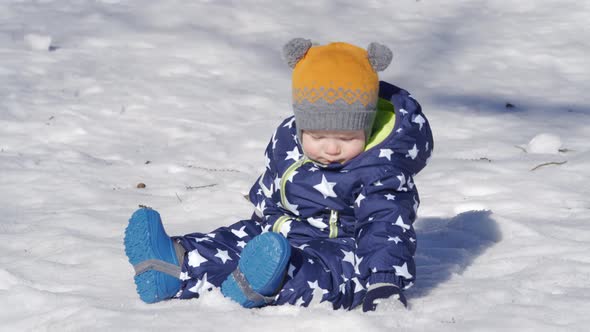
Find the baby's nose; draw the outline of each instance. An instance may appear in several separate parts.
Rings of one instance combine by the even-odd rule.
[[[325,147],[325,152],[330,155],[338,155],[340,152],[340,147],[338,143],[336,142],[330,141],[329,143],[328,141]]]

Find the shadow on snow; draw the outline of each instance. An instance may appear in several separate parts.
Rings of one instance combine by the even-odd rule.
[[[417,282],[415,286],[408,290],[407,294],[408,298],[413,298],[425,296],[436,287],[450,279],[453,274],[460,274],[467,269],[478,256],[482,255],[485,250],[501,240],[501,233],[495,220],[491,219],[492,211],[469,211],[460,214],[450,219],[434,218],[419,219],[415,226],[418,240],[418,248],[416,254]]]

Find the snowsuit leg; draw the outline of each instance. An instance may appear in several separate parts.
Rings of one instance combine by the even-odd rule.
[[[172,238],[181,244],[186,250],[180,278],[182,280],[181,289],[176,297],[183,299],[199,297],[200,293],[208,291],[215,287],[220,287],[221,283],[234,271],[237,266],[242,249],[251,238],[262,233],[262,226],[256,220],[242,220],[232,225],[219,228],[209,233],[194,233]]]
[[[358,269],[356,259],[354,255],[354,238],[339,238],[337,239],[316,239],[299,243],[295,240],[289,239],[293,246],[291,259],[288,269],[288,276],[275,302],[277,304],[283,304],[288,303],[296,305],[308,306],[312,300],[316,302],[330,301],[335,309],[341,308],[350,309],[361,303],[365,291],[357,277]]]

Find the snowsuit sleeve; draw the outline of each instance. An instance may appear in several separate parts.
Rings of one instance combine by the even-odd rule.
[[[382,172],[365,181],[356,199],[355,210],[357,222],[356,234],[357,242],[357,264],[359,268],[359,277],[367,286],[377,283],[393,283],[402,289],[410,287],[415,279],[416,269],[414,258],[417,242],[413,225],[419,204],[419,197],[412,178],[425,167],[433,148],[433,139],[428,121],[422,113],[420,105],[408,95],[395,94],[391,99],[396,108],[396,123],[391,143],[386,150],[378,151],[389,160]]]
[[[274,147],[277,142],[277,136],[279,129],[277,128],[265,150],[265,170],[256,181],[250,190],[249,195],[249,200],[255,206],[254,217],[262,223],[272,225],[279,218],[285,215],[286,212],[277,205],[278,199],[272,196],[278,195],[277,188],[279,176],[274,154]],[[283,126],[286,120],[280,125]]]
[[[403,289],[415,280],[415,269],[414,256],[416,248],[416,238],[413,226],[419,201],[418,195],[416,191],[407,187],[408,175],[392,169],[375,182],[364,187],[360,194],[365,198],[360,201],[360,205],[355,205],[355,211],[358,225],[356,230],[357,244],[356,256],[360,274],[359,278],[367,283],[366,286],[377,283],[392,283]]]

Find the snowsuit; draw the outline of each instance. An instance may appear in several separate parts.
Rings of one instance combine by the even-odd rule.
[[[289,117],[280,124],[266,149],[266,169],[249,191],[249,198],[256,208],[251,219],[243,220],[227,227],[221,227],[208,234],[194,233],[177,238],[187,251],[182,269],[182,288],[176,297],[185,298],[198,297],[200,292],[219,286],[237,266],[241,250],[252,237],[267,231],[280,232],[289,240],[292,250],[287,276],[274,304],[287,303],[306,306],[312,301],[330,301],[334,308],[353,308],[362,302],[367,286],[376,283],[392,283],[403,289],[410,287],[415,279],[414,255],[416,248],[416,238],[413,226],[419,202],[418,193],[412,179],[426,164],[433,147],[431,129],[418,104],[405,90],[380,81],[378,116],[374,128],[377,138],[369,142],[364,152],[344,164],[321,165],[305,157],[298,141],[294,117]]]

